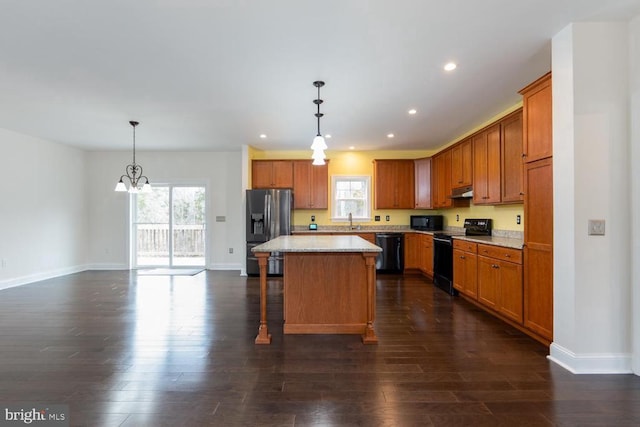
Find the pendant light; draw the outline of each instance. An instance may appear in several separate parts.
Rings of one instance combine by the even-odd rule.
[[[324,102],[320,97],[320,88],[324,86],[325,83],[322,81],[316,81],[312,83],[318,89],[318,97],[313,102],[317,107],[317,111],[315,115],[317,119],[317,133],[310,148],[313,150],[312,158],[313,160],[313,165],[324,165],[326,156],[324,152],[328,147],[327,146],[325,140],[321,134],[320,129],[320,118],[324,116],[320,111],[320,105]]]
[[[120,192],[126,192],[127,188],[122,178],[128,178],[130,185],[128,189],[129,193],[147,192],[151,192],[151,186],[147,177],[143,175],[143,169],[141,165],[136,164],[135,151],[135,129],[140,123],[136,121],[130,121],[129,123],[133,129],[133,162],[125,167],[126,174],[121,176],[119,181],[115,187],[115,191]],[[141,188],[139,187],[141,179],[144,179],[144,183]]]

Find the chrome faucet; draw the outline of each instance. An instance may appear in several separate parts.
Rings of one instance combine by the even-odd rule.
[[[353,229],[353,221],[352,214],[351,211],[348,215],[348,217],[350,229]]]

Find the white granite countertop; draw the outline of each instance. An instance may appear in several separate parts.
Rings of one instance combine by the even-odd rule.
[[[252,252],[382,252],[380,247],[365,240],[360,237],[352,235],[339,236],[321,235],[316,236],[302,235],[291,235],[287,236],[281,236],[259,245],[252,248]]]
[[[523,249],[524,243],[522,239],[510,238],[506,237],[486,236],[454,236],[453,239],[459,239],[477,243],[510,248],[517,249]]]

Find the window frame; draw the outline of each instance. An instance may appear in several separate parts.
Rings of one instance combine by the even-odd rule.
[[[367,175],[331,175],[331,220],[335,222],[344,222],[348,221],[348,217],[338,216],[337,207],[338,206],[337,199],[337,191],[336,186],[339,181],[363,181],[366,188],[366,195],[364,216],[354,216],[351,218],[355,221],[371,221],[372,208],[371,210],[372,203],[371,196],[371,176]]]

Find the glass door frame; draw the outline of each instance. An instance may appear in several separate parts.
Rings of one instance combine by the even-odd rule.
[[[163,182],[152,184],[152,187],[168,187],[169,191],[169,245],[168,264],[157,265],[153,264],[138,264],[136,225],[137,209],[137,193],[130,194],[129,201],[129,225],[128,229],[129,233],[129,264],[131,269],[162,268],[206,268],[210,246],[208,221],[210,208],[209,204],[208,187],[207,183],[192,181],[186,181],[182,182]],[[174,225],[173,210],[173,189],[180,187],[198,187],[203,188],[205,193],[204,216],[204,259],[202,265],[173,265],[173,229]]]

